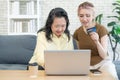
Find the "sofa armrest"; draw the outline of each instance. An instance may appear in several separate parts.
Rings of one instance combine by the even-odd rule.
[[[119,80],[120,80],[120,61],[116,61],[112,62],[115,64],[116,69]]]

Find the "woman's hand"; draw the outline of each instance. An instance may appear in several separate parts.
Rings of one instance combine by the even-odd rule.
[[[98,42],[99,41],[99,37],[98,33],[94,32],[93,32],[89,33],[89,34],[91,38],[94,42]]]

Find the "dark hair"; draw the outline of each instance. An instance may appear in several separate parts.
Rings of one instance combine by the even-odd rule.
[[[44,31],[46,33],[46,37],[48,41],[52,41],[51,36],[50,36],[52,33],[51,27],[56,16],[57,17],[61,17],[59,18],[64,17],[66,21],[66,28],[64,32],[68,37],[68,40],[70,40],[70,33],[68,29],[69,23],[69,21],[67,13],[64,9],[60,8],[55,8],[51,10],[46,21],[46,23],[44,27],[38,31],[39,34],[40,31]]]

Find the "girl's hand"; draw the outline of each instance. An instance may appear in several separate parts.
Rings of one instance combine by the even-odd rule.
[[[94,32],[92,32],[88,34],[90,35],[90,36],[93,41],[98,42],[99,41],[99,37],[98,33]]]

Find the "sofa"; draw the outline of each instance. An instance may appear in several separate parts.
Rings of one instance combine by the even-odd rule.
[[[113,62],[115,65],[117,73],[119,80],[120,80],[120,61],[113,61]]]
[[[28,65],[28,63],[32,56],[35,48],[36,42],[36,35],[0,35],[0,70],[26,70]],[[118,76],[119,76],[119,80],[120,78],[120,61],[114,61],[113,63],[115,64]],[[73,42],[75,46],[74,48],[76,48],[76,46],[75,42]],[[39,69],[42,69],[40,66]]]
[[[0,69],[5,70],[23,70],[27,69],[27,66],[29,61],[33,54],[34,48],[35,50],[36,40],[36,36],[34,35],[0,35]]]

